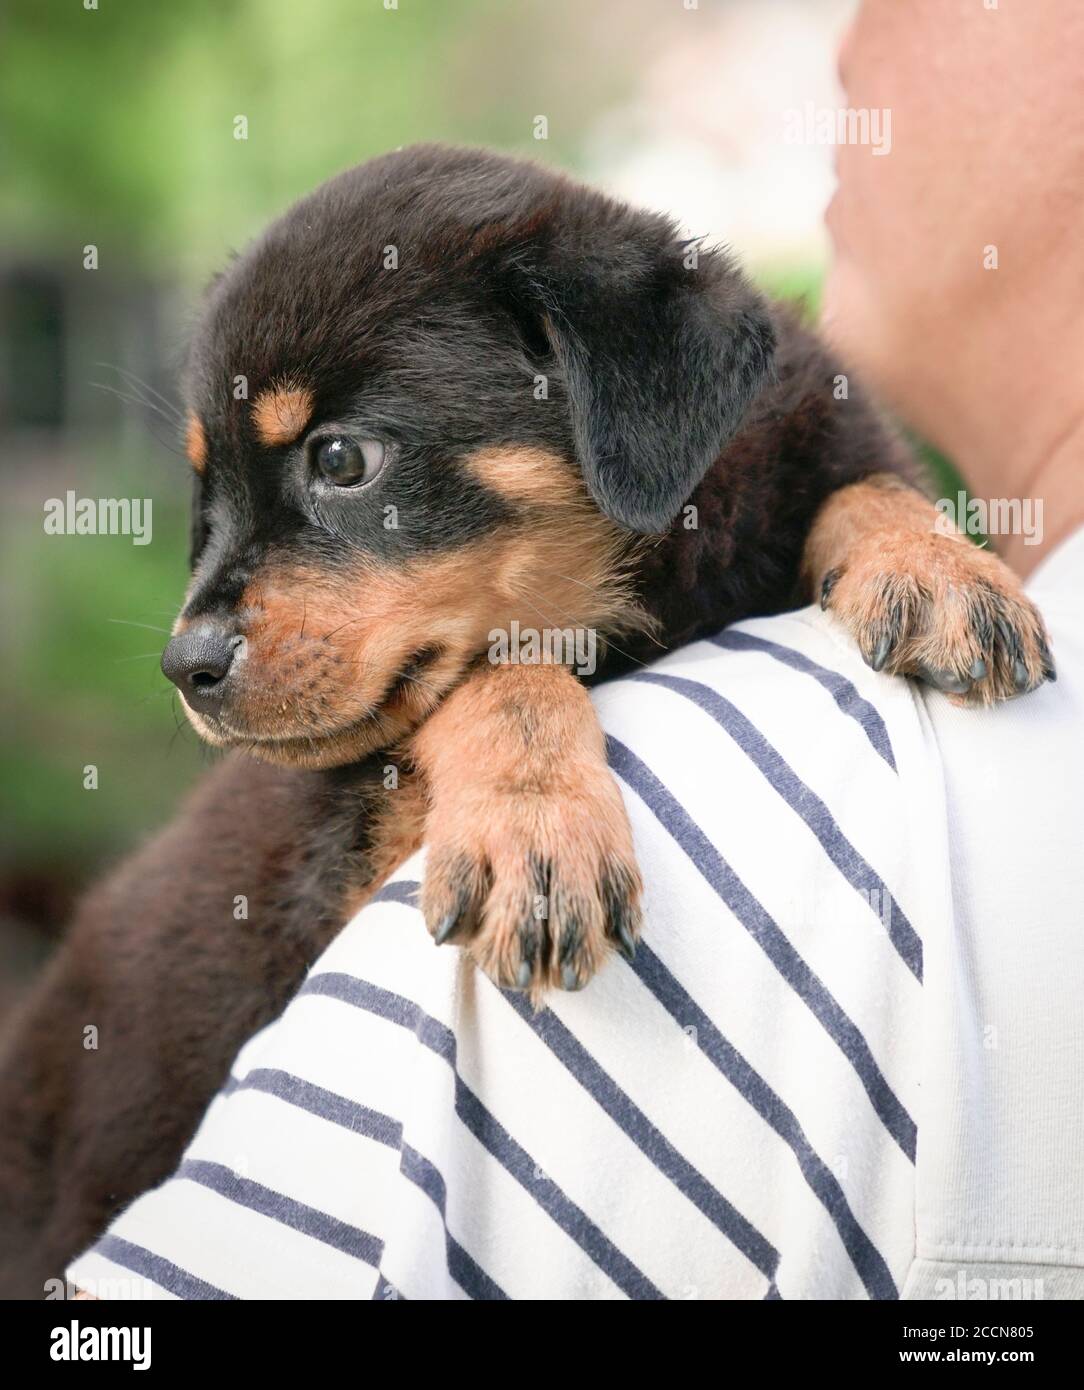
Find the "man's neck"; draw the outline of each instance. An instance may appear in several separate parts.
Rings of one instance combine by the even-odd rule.
[[[1073,338],[1051,329],[1042,352],[1034,334],[1015,345],[1006,345],[1003,333],[984,333],[979,325],[974,343],[976,355],[962,362],[949,390],[944,379],[928,382],[929,432],[965,478],[971,496],[985,504],[990,544],[1022,577],[1030,573],[1046,555],[1084,523],[1084,401],[1080,392],[1084,374],[1084,351]],[[997,357],[991,359],[988,348],[996,342],[1003,348]],[[1051,350],[1056,342],[1065,350]]]
[[[961,450],[954,458],[968,482],[971,496],[983,502],[987,519],[1011,517],[1016,523],[1007,532],[990,523],[990,543],[997,552],[1021,577],[1026,577],[1059,543],[1084,524],[1084,405],[1077,415],[1045,430],[1025,429],[1001,441],[996,453],[990,452],[979,457],[975,449]]]

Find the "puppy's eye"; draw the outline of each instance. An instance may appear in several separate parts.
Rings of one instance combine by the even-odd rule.
[[[384,443],[373,439],[356,440],[347,436],[329,436],[314,442],[314,465],[324,479],[336,486],[345,487],[371,482],[383,468],[386,452]]]

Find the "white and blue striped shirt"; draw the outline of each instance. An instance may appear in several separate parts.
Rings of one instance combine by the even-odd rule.
[[[456,947],[435,948],[412,901],[423,859],[409,861],[325,952],[282,1017],[245,1045],[173,1178],[135,1202],[68,1272],[73,1282],[104,1298],[945,1298],[999,1279],[1038,1279],[1040,1296],[1084,1296],[1084,951],[1080,787],[1084,782],[1084,534],[1049,559],[1032,588],[1052,629],[1062,679],[1026,700],[990,712],[957,711],[941,696],[869,671],[838,626],[816,609],[742,625],[595,692],[614,770],[625,796],[646,888],[646,932],[632,966],[616,957],[582,993],[551,995],[541,1013],[480,975]]]

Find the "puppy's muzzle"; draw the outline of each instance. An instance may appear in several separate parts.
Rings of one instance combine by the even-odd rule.
[[[187,703],[196,711],[212,711],[220,703],[228,685],[228,676],[245,639],[227,628],[216,624],[203,623],[173,637],[163,652],[161,667],[163,674],[179,688]]]

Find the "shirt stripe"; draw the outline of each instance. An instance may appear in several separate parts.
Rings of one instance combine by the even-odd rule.
[[[179,1298],[187,1300],[219,1300],[236,1301],[236,1297],[193,1275],[162,1256],[139,1245],[108,1232],[93,1247],[95,1251],[114,1263],[152,1281]]]
[[[792,1149],[805,1180],[829,1213],[865,1287],[874,1299],[895,1299],[900,1296],[886,1263],[857,1221],[834,1174],[812,1148],[793,1112],[716,1028],[714,1024],[651,950],[641,941],[632,967],[683,1028],[691,1024],[696,1028],[697,1046]]]
[[[404,1175],[433,1201],[444,1224],[448,1270],[470,1298],[500,1299],[506,1296],[495,1281],[480,1268],[448,1230],[446,1216],[446,1186],[435,1166],[403,1142],[402,1124],[390,1117],[282,1070],[259,1068],[233,1084],[233,1090],[257,1090],[400,1152],[400,1168]],[[330,993],[337,997],[332,991],[316,990],[306,986],[300,993]],[[269,1208],[263,1212],[274,1219],[284,1219]],[[378,1251],[370,1263],[377,1264],[381,1255]],[[189,1176],[183,1172],[185,1164],[178,1176]],[[405,901],[397,897],[388,901]],[[283,1224],[294,1224],[286,1219]]]
[[[857,892],[876,919],[884,924],[895,949],[917,980],[922,981],[922,946],[920,938],[878,874],[848,840],[822,800],[795,773],[779,752],[731,702],[701,682],[651,671],[634,673],[628,679],[659,685],[688,699],[711,717],[725,730],[818,839],[827,855]],[[875,911],[873,903],[882,904],[882,912]]]
[[[807,964],[775,922],[662,783],[623,743],[608,735],[607,747],[610,766],[639,796],[699,870],[708,883],[763,950],[779,972],[812,1012],[855,1070],[878,1116],[909,1159],[914,1161],[917,1138],[917,1127],[882,1073],[862,1033]]]
[[[606,1073],[549,1008],[538,1011],[521,995],[504,989],[499,992],[597,1102],[659,1170],[769,1279],[773,1278],[779,1262],[778,1251],[668,1140]]]
[[[188,1159],[182,1163],[176,1175],[180,1179],[198,1183],[225,1198],[332,1247],[377,1269],[383,1252],[383,1242],[375,1236],[242,1176],[222,1164],[198,1159]]]
[[[710,639],[712,643],[721,649],[738,652],[757,652],[767,655],[797,671],[808,675],[829,692],[842,713],[857,722],[874,750],[898,776],[898,769],[886,726],[877,709],[860,694],[855,686],[842,675],[823,666],[790,647],[737,628],[731,628]]]
[[[463,1081],[456,1066],[456,1041],[452,1031],[407,998],[348,975],[325,973],[310,979],[300,992],[327,994],[412,1030],[420,1042],[448,1063],[454,1073],[456,1113],[474,1135],[550,1216],[630,1298],[662,1299],[662,1294],[606,1236],[581,1208],[569,1199],[548,1177],[539,1176],[543,1170],[487,1109]]]

